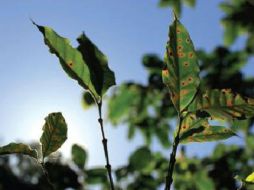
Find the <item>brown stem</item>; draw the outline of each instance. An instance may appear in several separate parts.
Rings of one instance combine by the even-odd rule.
[[[107,145],[107,138],[105,136],[103,123],[102,114],[102,101],[101,101],[97,103],[98,107],[99,114],[99,118],[98,121],[100,125],[102,137],[102,142],[104,150],[104,151],[106,162],[105,169],[106,167],[110,183],[111,190],[114,190],[114,184],[112,176],[111,166],[109,160],[108,150]]]

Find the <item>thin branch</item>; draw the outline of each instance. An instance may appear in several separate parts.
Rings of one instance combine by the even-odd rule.
[[[55,188],[49,177],[48,173],[45,167],[44,168],[44,163],[42,162],[43,163],[39,163],[39,164],[41,167],[44,175],[49,185],[51,190],[55,190]]]
[[[168,165],[168,170],[166,178],[166,183],[165,190],[170,190],[171,185],[173,181],[173,173],[176,160],[176,156],[177,150],[180,140],[179,134],[180,134],[181,127],[183,119],[181,116],[180,119],[178,130],[174,140],[173,145],[172,151],[170,156],[169,167]]]
[[[109,160],[108,150],[107,145],[107,138],[105,136],[103,123],[102,114],[102,100],[99,102],[97,102],[99,114],[99,118],[98,121],[100,125],[102,137],[102,142],[104,150],[104,151],[106,162],[105,169],[106,167],[110,183],[111,190],[114,190],[114,184],[112,176],[111,166]]]

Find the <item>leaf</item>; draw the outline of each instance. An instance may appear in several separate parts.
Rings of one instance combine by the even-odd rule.
[[[162,72],[163,81],[165,85],[170,89],[171,99],[177,111],[181,113],[190,103],[193,99],[198,89],[200,83],[199,74],[199,69],[198,62],[196,54],[194,47],[187,30],[185,28],[176,18],[173,23],[170,27],[169,36],[169,41],[166,48],[165,61],[166,65]]]
[[[18,154],[22,154],[30,156],[36,159],[38,158],[37,151],[35,149],[31,149],[31,147],[25,144],[21,143],[8,143],[10,144],[0,147],[0,155],[12,154],[16,153]]]
[[[220,126],[210,126],[207,119],[199,118],[198,118],[193,114],[188,114],[183,121],[180,132],[180,142],[182,143],[195,142],[204,142],[222,140],[229,138],[236,135],[231,129]]]
[[[43,159],[47,156],[53,152],[57,151],[60,148],[67,138],[67,125],[64,118],[60,112],[56,113],[52,113],[48,115],[45,119],[45,123],[43,127],[43,133],[40,139],[40,141],[42,145],[42,153]]]
[[[149,173],[153,170],[154,165],[153,164],[153,157],[151,151],[146,147],[140,147],[134,153],[133,152],[129,158],[129,163],[131,167],[133,170],[137,170],[142,172]]]
[[[189,105],[188,110],[190,112],[197,112],[205,114],[205,113],[211,116],[211,119],[223,119],[221,120],[229,119],[227,120],[237,119],[241,120],[249,118],[254,116],[254,99],[244,97],[239,94],[235,93],[232,92],[231,89],[223,89],[221,90],[215,89],[211,90],[207,90],[203,93],[199,93],[195,98],[191,104]]]
[[[109,87],[115,84],[115,80],[114,73],[108,68],[106,56],[102,54],[94,44],[83,34],[77,39],[80,45],[79,45],[78,49],[72,47],[68,39],[64,38],[59,35],[51,28],[43,26],[40,26],[34,23],[42,33],[44,37],[45,44],[49,47],[51,53],[55,54],[59,59],[61,66],[70,77],[78,82],[84,89],[88,89],[93,96],[98,102],[106,91]]]
[[[103,168],[93,168],[95,169],[90,169],[85,171],[85,176],[86,174],[85,181],[86,183],[91,184],[96,184],[107,183],[107,179],[106,170]]]
[[[246,177],[245,181],[249,183],[253,183],[254,185],[254,172],[251,173],[251,174]]]
[[[87,158],[87,152],[80,146],[76,144],[75,144],[73,145],[72,146],[71,152],[72,154],[72,159],[75,164],[81,169],[83,169],[85,165]]]
[[[79,36],[77,40],[79,44],[80,45],[76,48],[82,53],[83,59],[88,66],[91,72],[91,79],[93,83],[95,86],[97,93],[102,97],[103,94],[105,94],[109,87],[110,87],[116,84],[115,81],[115,77],[114,72],[112,72],[108,66],[108,64],[107,57],[89,40],[87,36],[83,33],[83,34]]]
[[[113,124],[116,124],[126,119],[132,112],[133,108],[136,108],[141,101],[142,96],[140,95],[142,94],[141,91],[138,86],[134,85],[121,85],[117,90],[116,95],[115,93],[109,101],[108,106],[109,114],[108,112],[108,117]]]

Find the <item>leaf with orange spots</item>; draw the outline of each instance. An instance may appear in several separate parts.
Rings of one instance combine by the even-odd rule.
[[[165,67],[162,72],[163,81],[170,91],[172,101],[176,109],[181,113],[190,103],[193,99],[198,89],[200,83],[199,72],[199,67],[196,53],[194,47],[187,30],[180,22],[178,19],[175,19],[169,30],[169,40],[166,47],[165,60]]]
[[[51,53],[55,54],[59,59],[61,66],[70,77],[78,82],[81,86],[89,91],[97,101],[99,101],[108,88],[115,84],[115,77],[113,72],[109,69],[106,56],[83,34],[77,39],[79,44],[77,48],[72,47],[68,39],[64,38],[59,35],[51,28],[43,26],[40,26],[34,23],[38,28],[43,35],[45,43],[49,48]]]
[[[21,143],[8,143],[10,144],[0,147],[0,155],[15,154],[22,154],[30,156],[36,159],[38,158],[37,151],[35,149],[31,149],[31,147],[25,144]]]
[[[42,147],[42,153],[43,159],[49,155],[53,152],[57,151],[60,148],[67,138],[67,125],[64,118],[60,112],[56,113],[52,113],[48,115],[45,119],[45,123],[43,127],[43,133],[40,139],[40,140]]]
[[[204,116],[211,117],[211,119],[217,119],[226,120],[224,119],[230,120],[237,119],[239,120],[249,118],[254,116],[254,99],[244,97],[239,94],[235,93],[230,89],[215,89],[211,90],[207,90],[204,92],[199,92],[191,104],[189,105],[188,110],[190,112],[197,112],[200,116]]]
[[[223,140],[231,137],[236,135],[231,129],[220,126],[212,126],[209,124],[207,119],[202,118],[198,118],[195,114],[189,113],[183,120],[180,132],[180,142],[182,143],[195,142],[206,142],[210,141]]]

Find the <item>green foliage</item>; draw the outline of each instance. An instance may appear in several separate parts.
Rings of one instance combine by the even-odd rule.
[[[87,152],[79,145],[76,144],[72,145],[71,153],[73,162],[81,169],[83,169],[86,163],[87,159]]]
[[[31,149],[31,147],[25,144],[21,143],[8,143],[10,144],[0,147],[0,155],[12,154],[16,153],[17,154],[22,154],[30,156],[36,159],[38,158],[37,151],[35,149]]]
[[[254,99],[243,97],[239,94],[235,93],[230,89],[224,89],[220,90],[216,89],[213,90],[207,90],[203,93],[199,93],[191,104],[188,109],[188,111],[193,112],[200,112],[201,115],[205,112],[204,114],[208,113],[209,116],[213,119],[226,119],[230,120],[235,119],[246,119],[254,116]]]
[[[164,83],[166,84],[170,91],[171,97],[172,102],[173,102],[176,109],[180,113],[187,107],[194,97],[198,89],[200,81],[199,76],[199,69],[197,57],[194,48],[193,44],[187,31],[183,25],[176,18],[170,27],[169,36],[170,39],[168,43],[166,48],[165,61],[166,65],[162,73]]]
[[[180,139],[181,143],[196,142],[203,142],[212,141],[223,140],[236,135],[231,129],[225,127],[219,126],[211,126],[208,121],[208,119],[199,118],[194,114],[189,113],[184,119],[180,130]]]
[[[92,169],[86,170],[85,173],[86,176],[85,181],[87,184],[101,184],[99,183],[105,184],[107,181],[107,177],[106,170],[103,168],[94,168]]]
[[[67,125],[64,118],[60,112],[56,113],[52,113],[48,115],[45,119],[45,123],[43,127],[43,133],[40,139],[40,141],[42,145],[42,155],[43,159],[60,148],[67,138]]]
[[[61,66],[70,77],[78,82],[83,88],[88,90],[93,96],[97,102],[100,102],[103,95],[109,87],[115,84],[115,77],[113,72],[108,68],[107,59],[105,55],[88,39],[84,33],[77,38],[79,45],[77,48],[72,47],[68,39],[64,38],[59,35],[51,28],[37,25],[34,23],[38,28],[43,35],[45,43],[49,48],[51,53],[55,54],[59,59]]]

